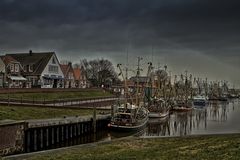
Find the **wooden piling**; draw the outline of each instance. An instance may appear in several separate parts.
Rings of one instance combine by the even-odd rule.
[[[93,114],[93,132],[96,133],[96,105],[94,105],[93,109],[94,107]]]

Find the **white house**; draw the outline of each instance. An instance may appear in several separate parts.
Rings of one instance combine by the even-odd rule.
[[[23,71],[22,75],[27,79],[26,86],[28,88],[36,87],[47,88],[62,88],[63,86],[64,75],[62,71],[57,57],[55,53],[53,52],[41,52],[35,53],[30,50],[29,53],[8,54],[7,55],[12,57],[15,59],[19,62],[20,62],[23,67]]]

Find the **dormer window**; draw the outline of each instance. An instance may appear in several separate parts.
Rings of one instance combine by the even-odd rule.
[[[28,65],[28,68],[29,72],[33,72],[33,65]]]
[[[14,64],[10,64],[10,71],[13,72],[14,72]]]
[[[15,64],[15,71],[16,73],[19,72],[19,64]]]

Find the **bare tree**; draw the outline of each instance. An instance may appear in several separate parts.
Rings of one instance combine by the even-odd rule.
[[[117,73],[116,73],[114,68],[112,62],[106,59],[96,59],[88,61],[85,59],[81,61],[83,66],[84,66],[86,72],[86,76],[87,78],[92,84],[94,86],[100,87],[101,85],[108,86],[118,81]]]

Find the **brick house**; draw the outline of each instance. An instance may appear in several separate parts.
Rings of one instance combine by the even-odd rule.
[[[76,88],[88,88],[89,86],[86,76],[85,72],[84,71],[83,67],[79,68],[81,67],[78,67],[73,69],[75,78],[75,82]]]
[[[0,57],[0,87],[17,88],[23,88],[26,83],[26,81],[27,79],[22,76],[23,68],[19,61],[18,61],[12,57],[8,55],[6,55]]]
[[[68,64],[60,64],[62,71],[64,75],[64,88],[74,88],[76,87],[75,82],[74,69],[73,71],[72,63],[69,62]]]

